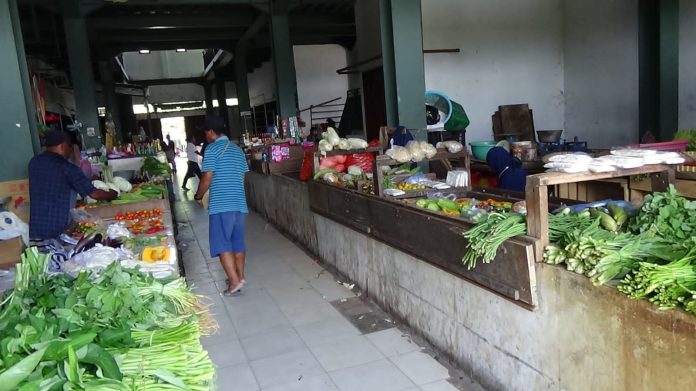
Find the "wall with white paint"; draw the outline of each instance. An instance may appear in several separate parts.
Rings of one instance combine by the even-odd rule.
[[[696,22],[696,1],[690,0],[681,0],[679,13],[680,17],[679,24],[679,34],[680,38],[679,53],[679,129],[696,129]]]
[[[588,142],[591,147],[607,147],[636,142],[638,137],[638,32],[637,3],[633,0],[589,0],[581,2],[568,0],[532,0],[511,2],[503,0],[429,0],[422,1],[424,48],[461,48],[461,54],[425,54],[426,89],[440,90],[463,105],[471,120],[466,136],[469,141],[491,139],[491,116],[501,104],[528,103],[533,111],[536,129],[564,129],[564,138],[571,141],[575,136]],[[696,119],[696,93],[692,93],[692,105],[682,104],[683,116],[692,114]],[[694,58],[682,58],[682,69],[694,63]],[[688,98],[689,90],[684,88],[682,102]],[[693,26],[682,26],[683,30],[696,31]],[[682,39],[682,46],[688,46],[689,39]],[[692,77],[691,81],[696,87],[696,77]]]
[[[426,54],[424,58],[426,89],[441,91],[463,106],[471,121],[466,137],[468,141],[492,140],[491,116],[499,105],[523,103],[528,103],[533,111],[536,129],[562,129],[564,121],[563,74],[562,4],[560,0],[533,0],[517,1],[495,0],[422,0],[423,28],[424,49],[450,48],[460,48],[462,52],[454,54]]]
[[[638,142],[639,116],[638,9],[638,3],[634,0],[591,0],[579,1],[564,0],[564,44],[565,138],[571,140],[575,135],[581,140],[587,140],[591,147],[608,147]]]
[[[296,72],[299,110],[339,97],[342,99],[335,103],[344,103],[348,87],[348,76],[336,74],[336,70],[347,66],[347,51],[341,45],[305,45],[301,46],[293,46]]]
[[[248,79],[250,102],[252,106],[258,105],[275,100],[275,78],[273,66],[273,60],[264,63],[258,68],[248,75]]]

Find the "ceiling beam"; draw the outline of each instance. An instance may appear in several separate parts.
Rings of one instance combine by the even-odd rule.
[[[163,42],[178,41],[183,43],[190,41],[222,41],[226,40],[233,41],[238,41],[245,31],[239,30],[202,30],[204,29],[190,31],[188,30],[172,29],[170,30],[127,30],[111,33],[101,32],[92,39],[92,42],[99,44],[117,43],[127,43],[132,42],[144,44]]]
[[[199,84],[203,83],[203,78],[200,77],[196,78],[192,77],[190,78],[178,78],[162,79],[140,80],[129,80],[129,83],[134,84],[145,86],[170,85],[183,84]]]
[[[189,50],[200,49],[207,49],[214,48],[221,49],[232,52],[236,43],[232,40],[217,41],[205,40],[203,41],[188,41],[186,42],[176,41],[149,43],[144,43],[130,42],[106,45],[96,45],[94,49],[99,58],[107,58],[112,57],[121,53],[137,51],[141,49],[148,49],[153,51],[160,50],[174,50],[180,48],[184,48]]]
[[[198,29],[202,28],[211,29],[240,28],[245,28],[250,25],[256,16],[256,12],[235,12],[234,14],[202,15],[198,14],[188,15],[184,14],[154,15],[143,15],[93,16],[88,19],[88,24],[91,29],[95,31],[102,30],[129,30],[166,28],[189,29]]]

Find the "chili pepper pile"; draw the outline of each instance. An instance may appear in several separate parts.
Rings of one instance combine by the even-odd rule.
[[[138,220],[145,219],[162,216],[162,211],[158,208],[150,210],[142,210],[134,212],[118,213],[115,217],[116,221]]]

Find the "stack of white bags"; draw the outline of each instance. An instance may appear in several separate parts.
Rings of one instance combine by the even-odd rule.
[[[594,158],[587,154],[583,153],[575,153],[551,156],[549,162],[543,166],[551,172],[578,173],[589,172],[598,173],[615,171],[621,169],[637,168],[645,165],[656,164],[681,164],[686,161],[678,152],[667,152],[645,149],[617,149],[611,151],[610,155]]]

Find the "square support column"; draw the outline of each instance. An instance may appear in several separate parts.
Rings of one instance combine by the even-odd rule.
[[[385,94],[388,126],[402,125],[410,129],[426,129],[425,106],[425,87],[421,16],[421,0],[380,0],[380,17]],[[413,136],[420,140],[427,140],[427,131],[417,132]]]
[[[3,152],[2,165],[0,172],[0,182],[4,181],[24,179],[28,177],[27,164],[34,154],[40,152],[40,147],[37,129],[36,115],[33,110],[33,103],[27,66],[26,61],[16,0],[0,0],[0,66],[2,73],[0,77],[0,132],[0,140],[6,147]]]
[[[120,106],[116,94],[113,76],[113,69],[111,61],[100,61],[99,66],[105,108],[108,116],[110,115],[114,123],[115,132],[114,136],[114,140],[116,143],[124,141],[123,135],[124,131],[121,121]]]
[[[203,85],[204,91],[204,97],[206,109],[206,114],[213,114],[214,112],[213,102],[212,97],[212,86],[209,82],[205,81]]]
[[[67,45],[71,78],[74,92],[77,115],[77,119],[82,125],[81,131],[85,149],[90,148],[99,148],[102,143],[102,135],[99,123],[97,106],[96,91],[86,21],[80,10],[78,2],[63,0],[62,4],[63,19]]]
[[[237,110],[240,133],[246,130],[254,130],[248,128],[248,124],[245,123],[246,119],[244,114],[251,111],[250,102],[246,55],[246,45],[240,44],[235,51],[234,55],[235,85],[238,103]]]
[[[274,13],[270,17],[271,22],[273,58],[275,72],[278,110],[279,115],[283,117],[290,117],[297,115],[297,86],[293,51],[290,38],[289,26],[287,13],[278,14]]]
[[[226,93],[225,84],[224,80],[216,80],[215,83],[216,95],[218,103],[218,114],[223,120],[227,128],[228,136],[232,137],[232,128],[230,125],[228,109],[226,102]]]

